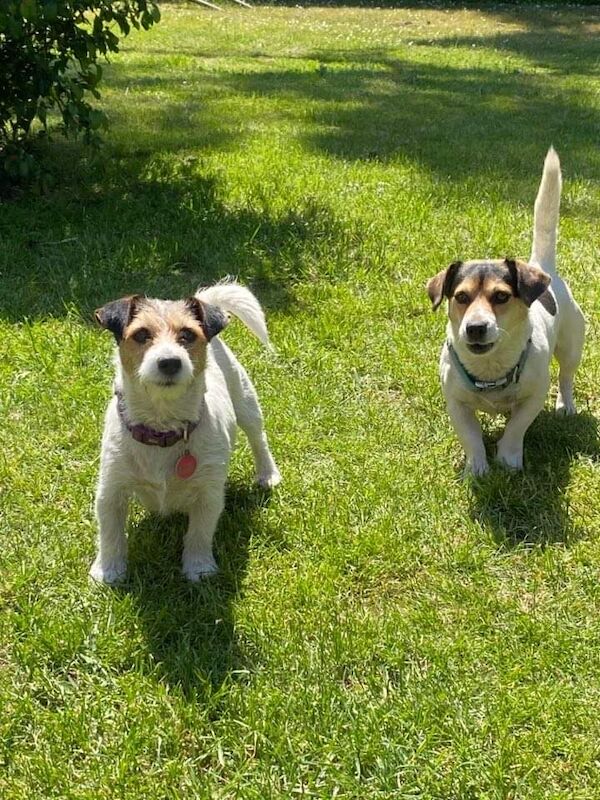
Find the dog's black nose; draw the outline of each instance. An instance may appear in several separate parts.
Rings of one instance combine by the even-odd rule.
[[[157,363],[160,371],[161,372],[166,375],[171,376],[175,375],[181,368],[182,364],[181,359],[177,357],[173,357],[171,358],[165,358],[159,359]]]
[[[466,328],[466,332],[468,337],[471,341],[477,342],[481,342],[485,337],[487,330],[487,323],[479,323],[477,324],[467,324]]]

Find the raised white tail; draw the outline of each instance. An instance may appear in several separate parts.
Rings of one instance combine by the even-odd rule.
[[[264,314],[256,297],[245,287],[233,281],[228,280],[200,290],[195,294],[198,299],[216,306],[238,317],[266,347],[271,348]]]
[[[546,157],[541,181],[534,207],[534,228],[531,261],[537,264],[548,273],[552,275],[556,275],[556,249],[562,179],[559,157],[553,147],[550,147]]]

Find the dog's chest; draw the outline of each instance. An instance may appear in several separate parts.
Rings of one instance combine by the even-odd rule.
[[[518,386],[513,385],[504,389],[496,391],[478,392],[469,392],[467,398],[465,398],[466,403],[476,410],[486,412],[492,414],[508,414],[512,412],[519,403],[521,393]]]
[[[230,442],[224,443],[220,446],[202,448],[191,443],[189,450],[196,460],[196,468],[188,478],[178,477],[176,469],[178,460],[186,453],[187,449],[183,444],[170,448],[161,448],[138,445],[132,448],[129,461],[130,479],[130,487],[135,496],[148,510],[162,514],[187,511],[198,499],[203,487],[217,476],[223,481],[227,471],[229,459]]]

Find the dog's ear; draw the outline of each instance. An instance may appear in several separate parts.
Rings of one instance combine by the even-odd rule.
[[[550,284],[551,280],[551,276],[539,268],[523,261],[506,258],[504,262],[508,269],[510,274],[512,284],[517,296],[529,307],[544,293]]]
[[[434,312],[440,305],[444,297],[449,298],[451,295],[452,289],[458,270],[462,265],[462,261],[456,261],[440,272],[429,280],[426,287],[432,304]]]
[[[208,342],[223,330],[229,322],[229,318],[223,310],[216,306],[202,301],[195,297],[191,297],[185,301],[187,306],[192,312],[202,327],[205,336]]]
[[[129,325],[135,314],[141,295],[130,295],[108,303],[95,311],[94,316],[99,325],[113,333],[118,344],[122,339],[124,330]]]

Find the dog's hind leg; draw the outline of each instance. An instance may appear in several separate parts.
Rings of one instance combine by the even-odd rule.
[[[264,488],[271,488],[279,484],[282,479],[270,450],[266,433],[264,429],[263,417],[256,392],[252,383],[244,369],[238,363],[234,381],[235,385],[234,392],[230,390],[238,425],[244,432],[248,438],[254,457],[257,483]]]
[[[255,463],[257,483],[264,488],[271,488],[279,484],[281,480],[281,476],[269,448],[267,437],[264,429],[263,416],[255,389],[248,375],[243,367],[223,342],[213,339],[213,354],[225,377],[230,396],[235,412],[237,423],[247,436],[252,450]]]
[[[584,341],[585,329],[585,323],[583,315],[578,305],[573,302],[573,305],[565,309],[565,316],[561,321],[559,333],[554,354],[559,364],[559,390],[556,401],[556,411],[561,414],[570,415],[577,413],[573,393],[574,376],[581,359]]]

